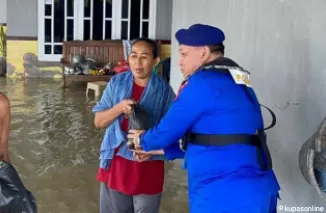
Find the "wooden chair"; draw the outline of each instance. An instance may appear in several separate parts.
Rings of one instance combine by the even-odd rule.
[[[96,81],[94,82],[89,82],[87,83],[86,96],[88,96],[89,90],[93,90],[95,95],[95,97],[99,97],[101,93],[105,88],[107,86],[108,82],[104,81]]]

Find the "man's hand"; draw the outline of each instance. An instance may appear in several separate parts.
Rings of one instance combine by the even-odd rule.
[[[1,148],[0,146],[0,159],[1,161],[5,161],[9,163],[11,162],[9,157],[8,148]]]
[[[5,95],[0,92],[0,160],[2,160],[6,161],[10,163],[9,155],[8,150],[8,145],[10,126],[11,115],[10,108],[10,103],[8,99]]]
[[[126,114],[124,115],[129,115],[131,112],[132,108],[131,104],[132,105],[137,103],[133,100],[129,99],[124,99],[126,100],[123,100],[118,104],[115,106],[120,112]]]

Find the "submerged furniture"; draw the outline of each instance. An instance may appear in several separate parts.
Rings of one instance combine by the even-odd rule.
[[[103,81],[97,81],[95,82],[89,82],[87,83],[86,96],[88,95],[89,91],[89,90],[93,90],[96,97],[99,97],[102,90],[104,90],[108,83],[109,82]]]
[[[95,41],[92,40],[88,41],[68,41],[63,43],[63,52],[61,62],[62,67],[63,87],[67,86],[73,82],[83,82],[106,81],[110,81],[110,75],[71,75],[65,74],[64,69],[65,66],[69,66],[72,62],[75,55],[83,55],[94,60],[98,62],[99,66],[103,67],[107,64],[110,63],[113,68],[118,62],[123,60],[123,46],[121,40],[111,40]]]
[[[87,82],[104,81],[108,82],[112,75],[81,75],[69,74],[65,73],[65,67],[69,66],[72,64],[74,56],[78,55],[82,55],[86,57],[94,60],[98,63],[100,68],[104,68],[109,62],[112,69],[120,62],[124,61],[124,49],[122,40],[103,40],[99,41],[95,40],[91,40],[87,41],[69,41],[63,42],[63,50],[61,62],[62,69],[63,87],[67,86],[73,82]],[[160,67],[158,69],[158,74],[160,75],[168,81],[169,81],[169,60],[171,49],[171,41],[167,40],[156,40],[159,46],[159,51],[160,57],[164,62],[160,63]],[[162,69],[167,70],[162,73]]]

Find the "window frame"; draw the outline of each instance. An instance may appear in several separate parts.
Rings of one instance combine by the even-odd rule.
[[[38,0],[38,59],[41,61],[59,62],[62,57],[62,54],[55,55],[55,54],[44,54],[45,46],[46,42],[44,42],[45,38],[45,34],[44,33],[45,29],[44,25],[46,16],[45,15],[45,10],[44,5],[47,0]],[[84,0],[74,0],[74,30],[73,28],[74,36],[74,40],[83,40],[84,28]],[[111,34],[111,39],[116,39],[121,40],[122,11],[122,0],[112,0],[112,11]],[[148,38],[155,39],[155,34],[156,30],[157,0],[150,0],[149,11],[148,28]],[[53,3],[54,0],[49,0]],[[61,43],[53,43],[56,44],[62,44]],[[52,28],[52,34],[53,32],[53,26]]]

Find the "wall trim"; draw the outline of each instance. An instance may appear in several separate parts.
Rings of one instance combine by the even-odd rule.
[[[163,44],[166,45],[167,44],[171,45],[171,40],[157,40],[155,41],[159,44]]]
[[[7,38],[5,39],[9,40],[13,40],[28,41],[37,41],[38,39],[37,37],[27,36],[13,36],[7,35]]]

